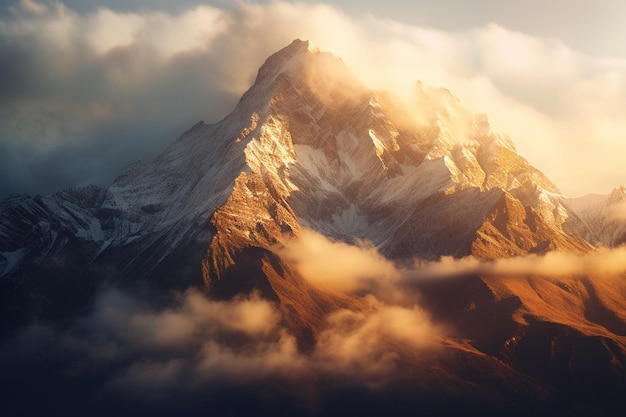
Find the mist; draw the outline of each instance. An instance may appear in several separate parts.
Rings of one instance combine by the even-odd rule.
[[[285,415],[317,412],[337,405],[327,398],[348,398],[357,392],[377,398],[384,396],[409,377],[405,364],[406,352],[412,352],[412,362],[426,361],[440,346],[445,329],[433,321],[410,290],[401,295],[396,294],[397,269],[370,245],[353,246],[332,241],[312,231],[304,231],[299,239],[290,242],[278,253],[310,282],[324,291],[338,291],[364,300],[368,308],[360,310],[336,309],[326,312],[325,325],[317,335],[314,347],[305,352],[298,349],[297,340],[284,323],[279,306],[255,293],[241,295],[229,300],[215,300],[196,289],[152,297],[149,291],[138,292],[107,286],[101,288],[88,312],[59,323],[34,322],[0,343],[0,364],[4,370],[0,380],[10,391],[8,410],[37,414],[45,410],[60,412],[67,408],[76,414],[95,409],[98,416],[113,413],[132,414],[134,409],[168,415],[174,412],[202,413],[210,408],[223,412],[234,407],[244,414],[256,412],[275,415],[270,404],[279,400]],[[28,403],[27,396],[35,389],[42,393],[38,403]],[[246,401],[240,404],[235,398],[245,393]],[[325,262],[335,265],[336,269],[319,267]],[[301,255],[306,252],[311,254],[308,264]],[[273,394],[267,399],[268,386]]]
[[[424,308],[421,284],[479,275],[509,281],[527,277],[552,282],[563,277],[576,280],[594,276],[610,283],[626,275],[626,247],[599,250],[580,256],[558,252],[489,261],[445,257],[437,261],[416,260],[411,264],[397,265],[382,255],[367,241],[338,242],[306,229],[274,251],[309,283],[323,291],[338,292],[364,300],[368,308],[358,310],[336,309],[326,313],[325,323],[310,351],[299,351],[297,340],[284,323],[279,305],[254,293],[242,294],[230,300],[214,300],[195,288],[154,297],[147,293],[102,286],[88,311],[56,324],[36,321],[0,341],[0,363],[7,410],[29,414],[55,413],[76,416],[88,411],[99,415],[143,413],[203,415],[209,408],[218,413],[274,415],[278,406],[283,414],[334,414],[345,407],[355,407],[372,416],[396,398],[398,410],[413,410],[417,404],[440,404],[426,394],[405,392],[408,387],[431,386],[426,392],[453,384],[444,377],[433,380],[433,371],[456,336],[456,330]],[[37,390],[38,402],[28,398]]]
[[[335,401],[327,398],[348,398],[352,394],[383,396],[408,377],[402,358],[407,350],[413,352],[416,362],[439,349],[442,330],[418,304],[397,304],[379,299],[372,286],[358,296],[367,300],[369,307],[365,311],[333,310],[326,315],[326,325],[317,336],[317,342],[311,351],[299,351],[296,339],[282,321],[278,305],[253,293],[225,301],[213,300],[195,289],[170,294],[166,303],[153,301],[147,294],[110,287],[101,288],[89,312],[62,323],[42,323],[35,321],[12,336],[0,341],[0,361],[3,371],[0,381],[9,393],[6,408],[11,411],[37,415],[47,412],[76,416],[88,411],[97,415],[119,414],[124,415],[148,411],[157,415],[185,414],[200,415],[211,409],[218,413],[236,412],[246,415],[277,415],[274,406],[280,407],[279,415],[323,413],[336,407]],[[345,266],[342,271],[350,281],[361,274]],[[28,397],[34,389],[40,393],[37,403],[28,402]],[[358,254],[363,259],[373,253]],[[367,408],[367,400],[358,405]],[[236,400],[245,395],[245,401]]]

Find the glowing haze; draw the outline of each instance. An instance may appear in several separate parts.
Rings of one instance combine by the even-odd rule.
[[[578,51],[555,37],[533,35],[512,29],[515,19],[505,19],[501,7],[493,16],[503,22],[480,22],[475,26],[457,24],[455,29],[433,29],[419,24],[363,12],[350,2],[340,2],[343,9],[328,4],[278,2],[196,5],[186,2],[179,9],[154,9],[161,3],[147,3],[135,11],[122,10],[117,6],[74,10],[58,1],[21,0],[4,7],[0,22],[0,197],[12,193],[50,193],[68,185],[92,183],[107,185],[122,167],[136,159],[150,159],[197,120],[216,121],[232,110],[239,96],[248,88],[264,59],[296,38],[312,40],[318,47],[342,58],[366,86],[406,93],[417,80],[450,89],[472,112],[488,114],[494,129],[510,134],[520,153],[552,179],[566,195],[576,196],[592,192],[605,193],[625,182],[622,160],[626,152],[626,57],[602,58]],[[561,13],[577,13],[577,3]],[[450,22],[461,19],[450,11]]]

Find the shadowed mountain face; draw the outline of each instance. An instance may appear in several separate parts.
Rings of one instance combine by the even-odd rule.
[[[197,123],[152,162],[131,164],[107,190],[94,187],[72,188],[47,197],[15,197],[0,204],[0,309],[7,322],[4,337],[9,339],[34,318],[55,324],[92,310],[103,284],[134,291],[149,286],[151,296],[194,287],[221,303],[252,296],[268,300],[278,313],[282,330],[293,337],[299,354],[324,357],[324,346],[334,346],[327,330],[347,317],[375,317],[389,306],[420,303],[434,324],[447,330],[437,332],[437,349],[417,350],[412,342],[394,344],[393,359],[404,364],[385,388],[377,387],[379,398],[362,410],[372,413],[394,403],[408,410],[422,403],[440,407],[453,397],[461,407],[495,406],[496,411],[564,410],[582,413],[612,407],[626,390],[626,277],[623,271],[581,270],[551,275],[546,269],[497,272],[481,267],[452,274],[454,278],[398,280],[409,269],[415,276],[416,263],[470,259],[496,266],[498,260],[525,257],[539,264],[555,251],[568,259],[591,259],[598,246],[617,246],[625,241],[626,217],[624,187],[609,195],[569,199],[519,154],[508,138],[491,131],[486,116],[470,114],[449,91],[416,84],[413,99],[399,101],[387,93],[369,90],[358,82],[339,58],[317,51],[309,42],[296,41],[267,59],[253,84],[230,115],[216,124]],[[392,274],[393,291],[388,290],[375,268],[367,277],[369,286],[344,290],[320,284],[294,258],[291,247],[314,232],[336,249],[337,257],[319,258],[340,272],[355,249],[369,253]],[[324,392],[319,414],[340,414],[362,390],[342,387]],[[273,381],[281,395],[294,401],[283,382]],[[315,245],[296,257],[315,256]],[[253,401],[274,404],[262,395]]]

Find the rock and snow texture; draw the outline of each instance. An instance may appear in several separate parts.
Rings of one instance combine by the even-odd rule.
[[[367,89],[354,77],[340,59],[318,50],[308,42],[298,40],[267,59],[253,84],[230,115],[216,124],[197,123],[152,162],[131,164],[106,191],[95,187],[73,188],[48,197],[11,199],[3,202],[0,211],[0,276],[19,278],[23,266],[44,265],[53,257],[79,246],[81,250],[80,262],[114,263],[117,269],[145,276],[165,264],[178,271],[181,263],[196,263],[207,284],[235,261],[233,257],[247,247],[268,250],[305,226],[338,240],[368,239],[385,255],[392,258],[437,258],[444,255],[495,258],[558,248],[575,252],[588,251],[595,244],[615,245],[623,241],[624,220],[612,212],[623,209],[621,202],[571,200],[560,196],[555,186],[518,154],[508,138],[491,131],[486,116],[470,114],[449,91],[416,84],[413,103],[399,103],[386,93]]]
[[[367,299],[306,280],[283,246],[309,228],[333,240],[350,243],[368,241],[385,257],[402,265],[449,256],[489,259],[559,251],[581,254],[600,246],[616,246],[626,242],[626,190],[622,186],[606,196],[593,195],[578,199],[565,198],[549,180],[518,154],[509,138],[491,131],[486,116],[470,114],[449,91],[416,84],[414,102],[399,102],[384,92],[369,90],[357,81],[339,58],[318,51],[308,42],[296,41],[266,60],[253,84],[230,115],[215,124],[197,123],[152,162],[130,164],[107,189],[77,186],[46,197],[15,197],[0,203],[0,315],[7,323],[28,324],[35,318],[75,318],[104,284],[165,290],[150,295],[201,286],[217,299],[231,299],[253,291],[276,307],[286,331],[295,337],[299,351],[311,351],[328,325],[329,314],[342,310],[355,317],[378,308]],[[436,381],[446,374],[455,381],[451,391],[459,392],[458,380],[472,386],[500,394],[502,383],[526,394],[526,386],[536,387],[542,394],[553,383],[571,393],[571,380],[584,392],[606,392],[623,401],[625,365],[624,281],[596,275],[560,278],[529,275],[519,279],[468,272],[462,278],[420,280],[420,305],[439,322],[453,326],[454,338],[444,337],[444,363],[427,369]],[[408,350],[401,362],[415,376],[415,351]],[[0,337],[11,329],[0,327]]]
[[[0,225],[0,277],[10,275],[18,275],[20,266],[23,262],[32,263],[43,262],[63,251],[70,239],[85,241],[95,254],[108,243],[102,224],[96,213],[104,198],[105,190],[92,186],[83,188],[74,187],[47,197],[13,197],[0,203],[1,220]]]
[[[233,194],[239,196],[220,208],[214,218],[219,235],[209,250],[208,259],[222,258],[213,251],[223,251],[229,238],[237,248],[243,244],[268,249],[283,238],[281,233],[268,230],[297,232],[299,227],[311,228],[335,239],[350,241],[358,239],[371,241],[382,253],[393,258],[437,258],[443,255],[463,256],[472,254],[484,258],[508,256],[557,248],[581,253],[591,248],[590,244],[563,231],[562,206],[556,187],[517,153],[509,138],[490,132],[486,116],[473,116],[446,90],[417,85],[413,107],[400,106],[389,94],[370,90],[360,84],[337,57],[312,50],[305,42],[297,41],[265,61],[254,85],[244,96],[235,112],[251,123],[236,140],[245,144],[246,180],[237,182]],[[243,205],[256,220],[254,224],[226,223],[225,214],[230,213],[230,219],[241,219]]]
[[[569,199],[565,199],[565,203],[571,212],[575,215],[579,222],[565,225],[574,233],[577,233],[590,242],[596,245],[612,247],[618,246],[626,243],[626,187],[620,186],[607,195],[590,194],[584,197]]]

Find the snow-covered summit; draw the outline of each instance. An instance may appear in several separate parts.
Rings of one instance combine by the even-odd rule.
[[[296,40],[267,59],[259,71],[255,81],[230,114],[216,124],[196,123],[152,162],[132,164],[119,175],[108,189],[73,189],[45,198],[7,200],[0,207],[0,275],[17,279],[27,273],[42,277],[63,259],[81,270],[102,264],[121,276],[158,276],[170,280],[194,280],[201,276],[207,284],[214,281],[245,252],[255,249],[267,251],[305,227],[342,241],[369,240],[384,254],[393,258],[477,255],[483,257],[507,256],[556,247],[581,253],[591,247],[584,239],[596,225],[572,210],[553,184],[518,154],[508,137],[491,132],[487,116],[472,114],[447,90],[416,84],[413,103],[398,102],[391,94],[366,88],[341,60],[306,41]]]
[[[112,285],[153,290],[157,298],[173,289],[200,287],[214,298],[229,299],[252,293],[271,301],[287,331],[271,331],[268,340],[278,337],[292,355],[291,334],[302,351],[317,353],[315,343],[328,343],[329,322],[339,317],[370,326],[368,315],[388,301],[413,304],[413,297],[372,277],[372,286],[381,285],[381,302],[307,281],[284,248],[307,227],[333,240],[371,245],[391,261],[403,265],[449,256],[491,259],[544,253],[551,250],[582,254],[592,251],[595,245],[617,245],[626,241],[626,188],[618,188],[609,195],[570,200],[560,195],[553,184],[523,158],[506,136],[492,132],[486,115],[473,115],[447,90],[416,84],[414,102],[398,102],[393,95],[364,87],[339,58],[315,50],[309,42],[298,40],[267,59],[255,81],[230,114],[215,124],[198,122],[151,162],[130,164],[108,188],[73,187],[47,197],[16,197],[0,203],[0,316],[5,324],[71,317],[83,312],[102,286]],[[410,375],[424,375],[423,369],[436,380],[449,378],[455,394],[468,374],[478,375],[484,386],[469,378],[468,393],[489,392],[500,380],[516,388],[526,402],[528,381],[536,381],[542,403],[554,381],[588,381],[589,369],[600,369],[576,395],[589,390],[599,380],[624,381],[623,290],[603,276],[568,279],[526,276],[522,280],[469,272],[463,279],[419,281],[420,303],[437,323],[454,325],[454,338],[441,337],[443,363],[434,348],[422,362],[409,345],[398,339],[398,364],[407,365]],[[624,385],[616,382],[616,396],[621,402]],[[421,318],[426,314],[415,307],[406,313]],[[217,339],[242,338],[229,330]],[[269,377],[281,385],[282,373]]]
[[[257,74],[254,84],[262,83],[270,75],[282,72],[289,67],[298,56],[316,54],[320,53],[319,49],[307,40],[296,39],[289,45],[269,57],[260,68]]]

